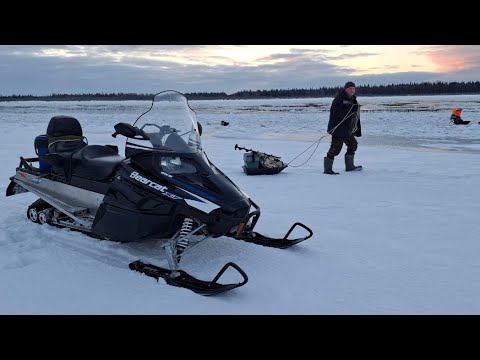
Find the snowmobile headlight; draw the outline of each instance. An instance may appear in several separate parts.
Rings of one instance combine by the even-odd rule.
[[[161,160],[161,165],[162,169],[168,172],[178,172],[178,171],[181,167],[182,163],[180,157],[162,157]]]
[[[177,167],[181,165],[181,162],[180,157],[162,157],[161,160],[161,165],[169,167],[169,166],[173,167],[177,166]]]
[[[194,166],[181,160],[180,157],[169,156],[171,157],[161,157],[160,163],[162,170],[168,173],[173,174],[183,174],[187,173],[188,174],[195,173],[196,171]]]

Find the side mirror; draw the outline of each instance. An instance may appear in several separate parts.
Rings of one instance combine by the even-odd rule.
[[[138,128],[126,123],[119,123],[114,126],[116,132],[111,135],[115,138],[118,134],[119,134],[124,136],[128,138],[134,138],[139,139],[148,140],[148,138],[142,130],[138,129]],[[140,136],[140,138],[136,138],[136,136]]]

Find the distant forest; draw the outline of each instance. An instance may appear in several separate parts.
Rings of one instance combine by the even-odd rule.
[[[473,82],[436,82],[432,83],[428,82],[401,84],[379,85],[371,85],[357,86],[357,95],[362,96],[387,96],[420,95],[461,94],[480,94],[480,81]],[[183,94],[190,100],[245,99],[284,98],[310,98],[333,97],[342,87],[319,87],[321,88],[297,89],[248,90],[240,91],[229,95],[224,92],[196,92]],[[120,93],[96,93],[74,94],[54,94],[45,96],[23,95],[0,96],[0,101],[27,101],[31,100],[50,101],[106,100],[151,100],[154,94]]]

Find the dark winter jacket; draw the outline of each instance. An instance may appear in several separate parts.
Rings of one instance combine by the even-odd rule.
[[[328,125],[328,133],[334,136],[345,138],[349,137],[353,130],[353,135],[359,137],[361,136],[361,131],[360,114],[356,112],[359,111],[359,105],[354,94],[350,99],[343,89],[338,92],[333,101],[330,110],[330,117]],[[331,132],[341,121],[342,123],[333,132]],[[346,115],[348,117],[342,122]],[[356,121],[358,117],[358,123]]]

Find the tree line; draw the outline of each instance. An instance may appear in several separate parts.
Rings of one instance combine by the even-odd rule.
[[[480,81],[462,82],[439,82],[406,83],[383,85],[361,85],[357,86],[357,94],[363,96],[386,96],[419,95],[462,94],[480,94]],[[233,93],[229,95],[224,92],[196,92],[183,94],[190,100],[245,99],[284,98],[308,98],[333,97],[342,87],[318,87],[320,88],[296,89],[244,90]],[[94,93],[72,94],[54,94],[44,96],[28,95],[20,95],[0,96],[0,101],[21,101],[26,100],[61,101],[100,100],[151,100],[154,94],[140,93]]]

